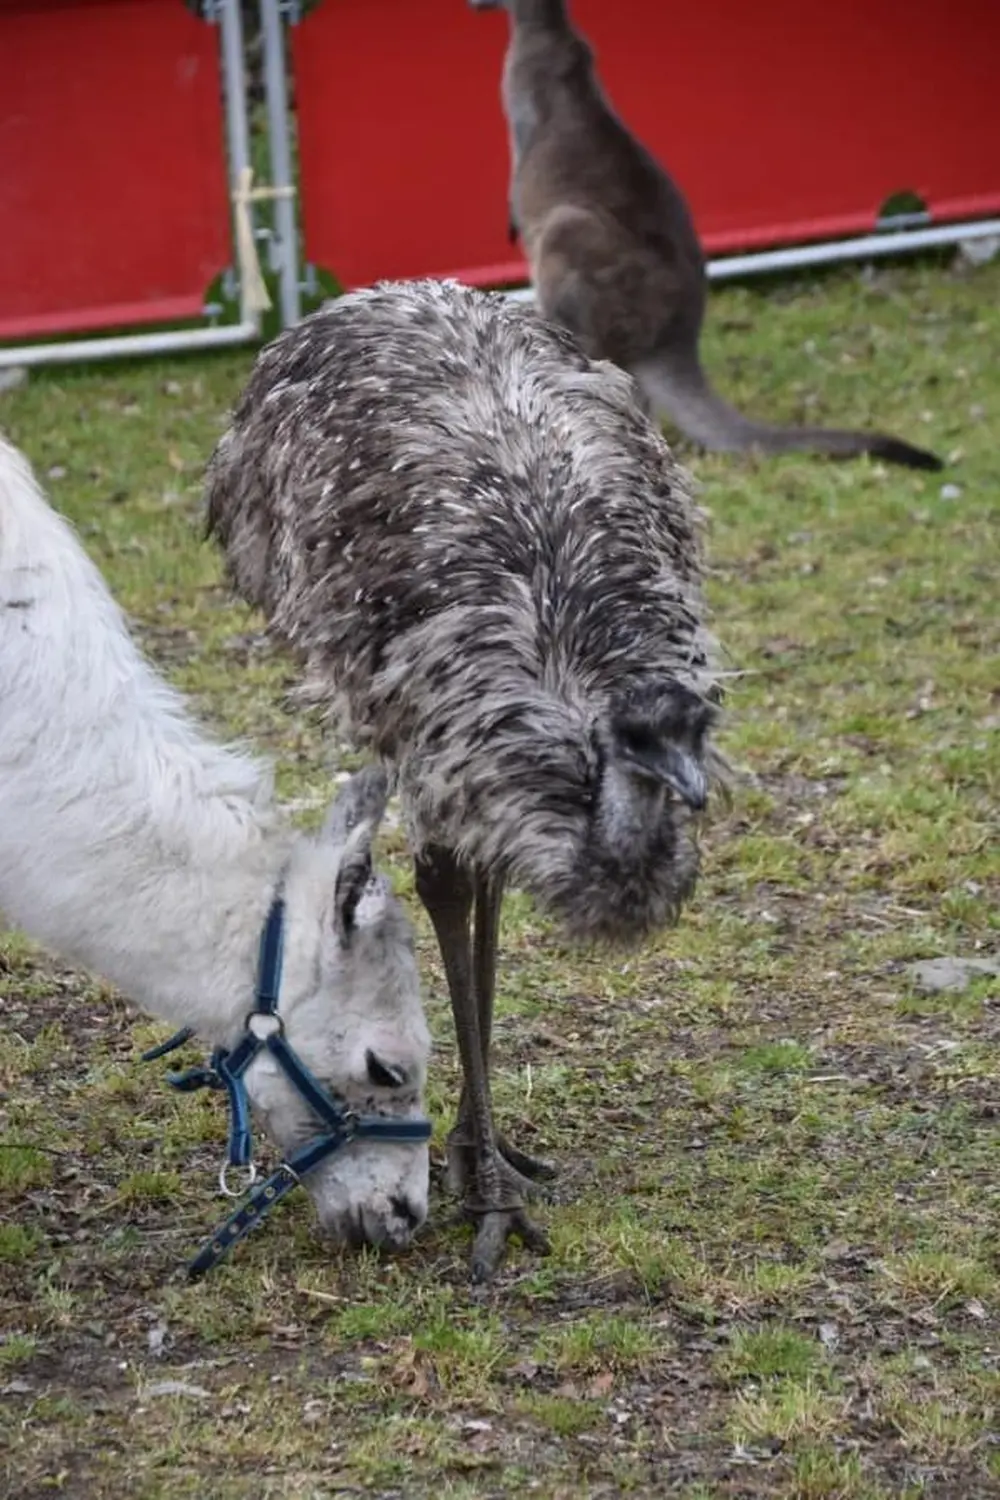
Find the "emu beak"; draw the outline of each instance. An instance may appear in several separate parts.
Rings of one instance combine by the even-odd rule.
[[[686,745],[663,735],[655,737],[634,731],[618,734],[612,742],[611,754],[633,775],[666,786],[693,811],[700,811],[706,806],[708,791],[708,780],[700,758]]]
[[[666,747],[661,773],[663,781],[694,811],[701,811],[706,805],[708,789],[707,778],[703,767],[691,753],[675,745]]]

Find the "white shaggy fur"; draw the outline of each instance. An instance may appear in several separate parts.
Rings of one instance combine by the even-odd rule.
[[[190,1025],[210,1044],[233,1045],[253,1002],[259,936],[281,872],[285,868],[286,934],[280,1009],[289,1041],[316,1076],[355,1107],[408,1118],[420,1112],[429,1047],[408,923],[384,882],[370,877],[368,849],[385,803],[360,776],[343,790],[317,839],[292,833],[272,804],[270,772],[261,764],[203,736],[177,693],[158,677],[131,640],[123,616],[67,523],[48,506],[24,457],[0,436],[0,910],[37,940],[111,981],[144,1009],[176,1025]],[[321,1221],[338,1238],[402,1245],[427,1214],[427,1145],[354,1143],[306,1179]],[[246,1078],[251,1101],[280,1148],[287,1152],[320,1128],[269,1056],[254,1061]],[[349,869],[365,886],[354,917],[345,925],[340,907]],[[370,1082],[370,1053],[399,1081],[397,1088]]]

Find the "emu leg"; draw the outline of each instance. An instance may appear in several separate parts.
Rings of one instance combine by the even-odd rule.
[[[473,978],[484,1066],[489,1074],[499,926],[504,886],[502,879],[477,876],[474,883],[473,948]],[[502,1156],[524,1181],[524,1190],[530,1196],[538,1195],[535,1184],[555,1179],[558,1174],[553,1164],[524,1153],[506,1139],[503,1134],[497,1134],[497,1146]],[[457,1147],[467,1145],[471,1137],[468,1115],[467,1090],[463,1089],[456,1126],[451,1139]]]
[[[476,1224],[471,1266],[473,1280],[488,1280],[500,1266],[508,1239],[514,1234],[530,1249],[547,1254],[548,1240],[524,1211],[522,1196],[523,1180],[498,1152],[487,1066],[475,986],[469,924],[474,896],[471,879],[447,851],[435,850],[416,860],[416,888],[434,926],[446,972],[464,1078],[465,1117],[471,1136],[463,1206]]]

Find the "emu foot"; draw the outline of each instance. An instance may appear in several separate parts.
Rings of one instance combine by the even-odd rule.
[[[484,1199],[491,1207],[519,1203],[522,1198],[537,1199],[546,1197],[544,1184],[558,1176],[557,1170],[551,1163],[534,1158],[520,1151],[501,1136],[497,1138],[496,1160],[499,1171],[499,1199],[483,1194],[480,1188],[476,1149],[470,1135],[460,1122],[449,1135],[447,1145],[449,1188],[465,1198]]]
[[[475,1283],[482,1283],[490,1280],[498,1270],[505,1256],[507,1243],[511,1236],[516,1236],[526,1248],[540,1255],[546,1255],[551,1251],[547,1236],[528,1216],[522,1207],[484,1211],[473,1209],[468,1210],[477,1222],[470,1265],[471,1280]]]
[[[461,1126],[456,1126],[448,1140],[449,1184],[453,1190],[461,1194],[465,1214],[475,1226],[470,1271],[472,1282],[489,1281],[502,1264],[509,1238],[516,1237],[528,1249],[542,1255],[548,1254],[550,1248],[547,1236],[529,1217],[523,1205],[524,1197],[541,1195],[539,1184],[513,1165],[499,1147],[478,1150]],[[532,1158],[508,1148],[517,1161],[532,1170],[544,1170],[549,1164],[533,1162]]]

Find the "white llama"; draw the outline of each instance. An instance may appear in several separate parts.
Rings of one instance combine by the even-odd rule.
[[[0,436],[0,910],[30,936],[111,981],[140,1006],[222,1048],[237,1046],[253,1009],[260,937],[279,888],[284,900],[284,953],[278,1010],[286,1041],[325,1090],[349,1110],[403,1122],[419,1119],[429,1050],[409,923],[384,879],[371,875],[371,843],[384,811],[386,790],[381,772],[369,768],[346,784],[316,838],[292,832],[274,806],[267,767],[203,737],[179,695],[155,674],[131,639],[122,614],[70,527],[47,503],[25,458]],[[341,1240],[403,1247],[427,1214],[428,1150],[425,1141],[355,1139],[304,1178],[323,1228]],[[286,1156],[318,1132],[317,1117],[264,1046],[245,1072],[246,1093],[266,1129]]]

